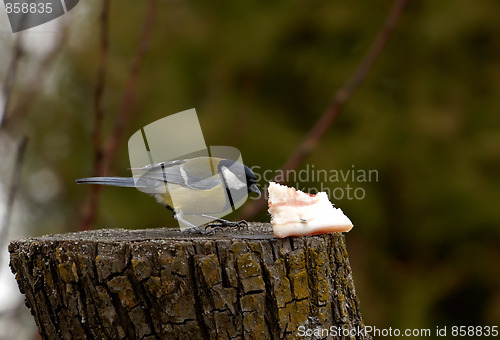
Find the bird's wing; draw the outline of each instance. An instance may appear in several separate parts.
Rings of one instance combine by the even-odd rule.
[[[203,157],[184,160],[178,160],[167,162],[159,163],[147,166],[141,169],[146,172],[138,178],[142,186],[153,188],[164,185],[166,182],[197,190],[209,190],[222,183],[220,176],[212,171],[211,162],[208,157]]]
[[[131,170],[143,171],[146,172],[150,170],[154,170],[158,168],[165,167],[163,168],[172,167],[178,165],[179,165],[189,160],[185,159],[182,159],[184,160],[176,160],[151,164],[145,166],[140,168],[132,168]]]

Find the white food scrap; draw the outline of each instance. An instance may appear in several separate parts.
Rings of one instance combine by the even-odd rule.
[[[268,203],[269,208],[268,210],[271,215],[271,222],[273,226],[274,235],[279,238],[283,238],[289,236],[301,236],[337,232],[347,232],[351,230],[353,225],[349,218],[344,214],[340,208],[335,208],[329,200],[328,195],[324,192],[313,195],[282,185],[270,181],[268,189],[269,196]]]

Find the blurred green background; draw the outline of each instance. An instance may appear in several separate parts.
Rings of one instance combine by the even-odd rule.
[[[377,169],[378,181],[349,184],[363,188],[367,195],[362,200],[344,199],[334,201],[356,225],[346,236],[353,274],[365,323],[380,328],[432,328],[447,325],[500,325],[500,128],[500,2],[494,1],[443,0],[439,1],[410,1],[390,41],[366,79],[303,165],[328,170]],[[195,107],[208,145],[231,145],[241,150],[245,164],[273,170],[280,168],[332,100],[334,93],[348,79],[372,43],[393,2],[297,1],[264,2],[243,0],[237,2],[159,1],[150,45],[137,79],[134,100],[116,161],[112,165],[111,175],[129,176],[127,138],[139,128],[165,116]],[[92,0],[75,7],[68,36],[35,102],[17,125],[4,132],[13,141],[27,134],[29,141],[18,200],[28,236],[79,230],[81,211],[91,187],[74,185],[74,179],[92,175],[92,148],[93,102],[99,58],[99,16],[102,1]],[[148,1],[112,0],[109,16],[109,48],[103,104],[105,137],[109,135],[122,98],[129,69],[137,50]],[[144,228],[176,225],[169,212],[138,191],[119,188],[103,188],[95,228]],[[29,68],[22,68],[12,96],[22,99],[30,79]],[[2,49],[9,52],[13,42],[4,37]],[[1,183],[8,183],[9,168],[4,166]],[[319,187],[319,183],[298,183],[302,188]],[[270,221],[265,210],[255,220]],[[340,183],[322,183],[333,188]],[[22,63],[29,64],[29,54]]]

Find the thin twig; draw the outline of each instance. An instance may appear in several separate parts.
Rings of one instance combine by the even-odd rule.
[[[12,90],[14,85],[18,67],[21,58],[23,53],[22,44],[21,40],[22,34],[18,34],[13,47],[12,58],[10,62],[4,82],[3,86],[2,93],[4,100],[2,107],[0,109],[0,131],[3,127],[7,116],[7,112],[10,103]]]
[[[0,226],[0,250],[2,250],[5,245],[7,239],[11,218],[13,208],[16,196],[19,186],[21,171],[22,166],[27,143],[27,137],[23,137],[19,143],[17,147],[15,159],[12,176],[9,187],[7,196],[7,200],[5,212],[2,223]],[[2,258],[3,251],[0,251],[0,263],[2,263],[1,256]]]
[[[24,121],[23,117],[29,113],[29,109],[36,101],[40,93],[40,84],[42,84],[44,80],[44,76],[48,73],[48,71],[57,58],[56,57],[64,45],[67,35],[67,27],[65,27],[58,35],[54,48],[45,55],[38,65],[31,82],[29,84],[10,111],[9,115],[3,117],[3,129],[13,129],[15,124],[18,124]]]
[[[121,141],[121,137],[125,126],[132,112],[132,106],[135,94],[135,88],[139,71],[144,59],[149,46],[156,10],[157,0],[150,0],[145,20],[143,26],[141,37],[135,58],[131,66],[124,94],[122,98],[120,109],[115,121],[114,131],[106,143],[105,153],[103,159],[103,167],[102,172],[104,176],[109,172],[111,165],[115,158]]]
[[[119,148],[124,128],[130,117],[134,100],[135,92],[135,88],[139,72],[149,47],[150,40],[154,23],[154,19],[156,12],[157,0],[150,0],[145,19],[143,24],[141,36],[135,57],[130,68],[127,81],[121,103],[119,111],[116,117],[113,133],[108,139],[101,158],[100,175],[105,176],[108,174],[115,157]],[[95,219],[97,212],[100,191],[98,190],[92,199],[93,212],[91,209],[89,216],[82,223],[81,229],[86,230],[90,228]]]
[[[384,48],[402,13],[409,0],[396,0],[387,16],[383,25],[371,46],[351,77],[336,94],[332,102],[319,119],[302,142],[288,159],[281,169],[281,173],[286,173],[298,167],[299,165],[316,147],[320,138],[324,134],[341,111],[354,92],[361,84]],[[259,199],[247,205],[243,211],[242,216],[245,219],[251,219],[260,211],[265,207],[266,200],[263,194]]]
[[[94,93],[94,118],[92,136],[94,160],[92,176],[100,176],[102,172],[102,160],[103,156],[102,143],[102,123],[103,117],[102,100],[105,87],[107,60],[109,44],[109,18],[110,0],[104,0],[99,20],[100,22],[100,44],[99,61],[96,85]],[[100,194],[101,187],[100,185],[91,186],[89,195],[84,210],[83,208],[82,229],[84,230],[88,229],[95,219],[97,212],[97,198]]]

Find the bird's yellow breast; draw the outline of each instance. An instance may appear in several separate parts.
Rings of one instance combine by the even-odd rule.
[[[213,214],[220,213],[230,208],[229,205],[226,191],[223,185],[220,185],[208,190],[197,190],[169,183],[167,187],[167,192],[162,194],[155,195],[158,201],[169,206],[175,210],[180,210],[185,213],[190,214]]]

